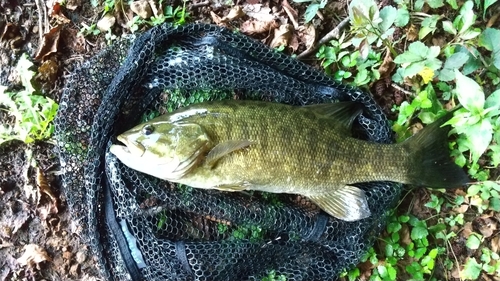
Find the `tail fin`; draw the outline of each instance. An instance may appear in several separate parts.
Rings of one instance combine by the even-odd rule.
[[[409,174],[409,183],[428,187],[441,188],[452,188],[461,186],[468,182],[469,180],[465,172],[457,165],[452,161],[449,151],[447,137],[451,127],[441,128],[441,125],[448,121],[453,115],[453,111],[449,113],[425,128],[409,139],[402,144],[411,153],[410,158],[412,159],[411,170]]]

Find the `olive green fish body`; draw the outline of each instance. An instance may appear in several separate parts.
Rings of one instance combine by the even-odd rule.
[[[126,166],[163,179],[200,188],[232,191],[241,190],[254,190],[277,193],[289,193],[305,195],[331,215],[346,220],[356,220],[366,217],[370,214],[363,190],[351,185],[362,182],[387,181],[426,185],[432,187],[455,187],[466,181],[463,171],[450,161],[446,145],[447,130],[439,128],[441,122],[428,126],[419,134],[400,144],[379,144],[360,140],[352,137],[350,128],[353,121],[360,112],[353,103],[322,104],[313,106],[297,107],[282,104],[253,101],[222,101],[192,105],[170,114],[163,115],[128,131],[117,138],[127,146],[112,145],[111,150]]]

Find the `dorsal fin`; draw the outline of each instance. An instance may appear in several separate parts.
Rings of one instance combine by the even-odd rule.
[[[362,110],[358,103],[354,102],[340,102],[336,103],[325,103],[323,104],[307,105],[300,108],[304,110],[309,110],[314,113],[320,118],[329,119],[335,124],[336,128],[350,135],[352,125],[357,116],[361,114]]]
[[[233,152],[244,148],[247,147],[253,143],[247,140],[230,140],[218,144],[209,152],[206,158],[206,163],[209,167],[213,167],[219,159],[220,159],[224,156]]]

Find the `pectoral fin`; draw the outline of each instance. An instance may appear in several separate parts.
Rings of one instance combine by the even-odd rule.
[[[339,219],[347,221],[356,221],[370,216],[370,212],[364,191],[354,186],[346,186],[331,193],[309,196],[308,196],[312,201],[327,213]]]
[[[248,147],[251,143],[250,141],[246,140],[230,140],[219,144],[214,147],[208,154],[206,158],[206,163],[211,167],[213,167],[217,162],[219,160],[224,156],[229,154],[235,151]]]

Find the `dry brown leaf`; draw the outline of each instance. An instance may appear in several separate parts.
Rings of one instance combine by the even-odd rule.
[[[49,32],[43,35],[43,37],[42,41],[40,45],[40,48],[35,57],[35,60],[45,60],[48,56],[57,52],[58,50],[58,42],[59,44],[61,26],[57,26],[53,28],[49,31]]]
[[[62,13],[62,9],[60,4],[59,2],[55,2],[50,8],[50,12],[49,13],[51,18],[55,20],[57,24],[64,24],[72,22]]]
[[[114,25],[116,21],[116,19],[113,15],[109,14],[106,14],[105,16],[98,21],[96,25],[98,29],[102,32],[106,32],[111,29]]]
[[[242,6],[237,5],[232,8],[231,9],[228,14],[221,19],[222,22],[227,22],[231,21],[236,20],[246,15],[245,14],[245,13],[241,7]]]
[[[277,22],[273,21],[268,22],[264,22],[252,20],[248,20],[248,21],[243,22],[241,26],[240,27],[240,31],[245,34],[250,35],[259,34],[268,32],[273,29],[277,28],[279,26]]]
[[[454,208],[453,207],[453,211],[458,213],[463,214],[468,210],[469,206],[468,204],[463,204],[458,207]]]
[[[4,27],[0,36],[0,40],[8,40],[13,39],[21,35],[19,27],[15,24],[11,23],[7,23]]]
[[[402,244],[403,245],[407,246],[408,245],[412,242],[412,239],[410,237],[410,232],[409,228],[407,224],[403,224],[401,229],[400,232],[400,240]]]
[[[497,228],[497,221],[495,220],[489,215],[484,214],[484,215],[475,219],[472,224],[474,228],[478,230],[485,238],[489,238],[490,237],[496,232]]]
[[[215,24],[220,25],[224,25],[221,20],[221,17],[220,17],[212,11],[210,11],[210,14],[212,18],[212,20]]]
[[[500,253],[500,235],[497,235],[491,239],[490,243],[490,247],[492,251],[498,254]]]
[[[17,262],[23,266],[33,267],[34,266],[44,261],[51,261],[51,258],[50,258],[45,250],[39,246],[35,244],[29,244],[25,246],[24,247],[24,253],[21,257],[17,259]]]
[[[66,9],[74,11],[75,10],[79,7],[81,6],[81,0],[66,0],[65,3],[65,7]]]
[[[464,224],[463,231],[461,232],[461,236],[462,236],[466,239],[474,232],[472,227],[472,223],[470,222],[468,222]]]
[[[380,74],[380,77],[385,77],[390,76],[395,67],[395,64],[392,57],[389,49],[387,47],[386,52],[386,54],[382,63],[378,70]]]
[[[146,0],[141,0],[139,1],[135,1],[130,4],[130,9],[136,14],[143,19],[149,19],[153,14],[153,12],[150,3]]]
[[[278,29],[274,29],[274,35],[270,45],[271,48],[276,48],[282,46],[286,47],[288,44],[292,36],[293,32],[293,26],[289,24],[283,24],[285,25],[281,25]]]
[[[299,31],[299,35],[302,43],[303,41],[306,47],[306,51],[310,49],[315,46],[317,34],[314,25],[310,24],[306,25],[308,26],[302,27]]]
[[[411,24],[409,28],[407,29],[406,34],[408,41],[415,41],[418,37],[418,29],[415,25]]]
[[[263,6],[263,4],[256,4],[252,5],[246,4],[242,8],[246,15],[259,21],[265,22],[269,22],[275,20],[275,16],[272,14],[272,10],[268,7]]]
[[[297,30],[299,29],[298,18],[298,12],[294,9],[291,6],[288,1],[289,0],[283,0],[282,3],[283,8],[287,14],[295,29]]]

